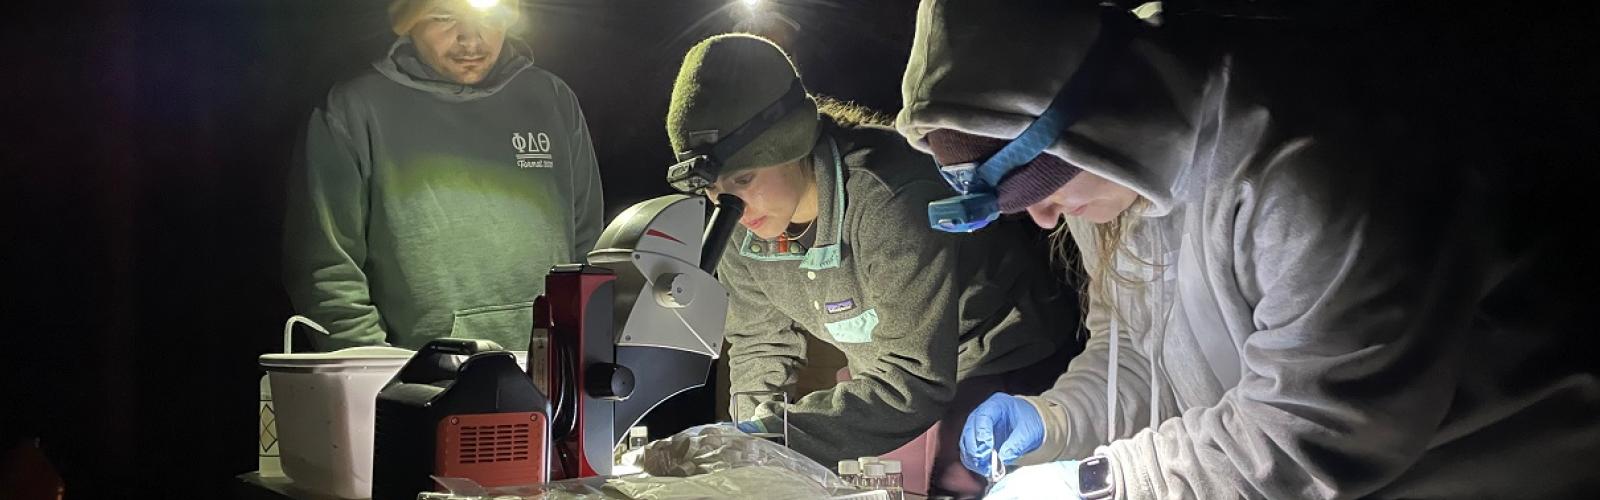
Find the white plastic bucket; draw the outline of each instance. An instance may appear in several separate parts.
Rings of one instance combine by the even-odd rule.
[[[352,499],[370,497],[371,488],[375,402],[378,393],[415,352],[406,349],[373,346],[351,348],[327,353],[269,354],[259,357],[259,364],[268,372],[276,415],[282,471],[297,487],[306,491]]]
[[[362,499],[371,497],[371,487],[376,398],[383,387],[416,352],[400,348],[371,346],[350,348],[327,353],[269,354],[260,356],[259,363],[268,373],[275,410],[279,452],[282,471],[299,489],[342,498]],[[520,366],[526,367],[527,351],[514,351]]]

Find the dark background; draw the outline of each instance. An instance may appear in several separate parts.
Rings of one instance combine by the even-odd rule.
[[[11,7],[0,31],[5,103],[0,196],[4,298],[0,303],[1,348],[0,449],[23,437],[37,437],[65,477],[69,498],[134,497],[219,498],[233,475],[255,469],[257,355],[281,349],[280,331],[290,309],[279,279],[279,238],[285,173],[295,139],[332,84],[363,71],[393,41],[383,0],[126,1]],[[570,83],[587,116],[603,176],[608,218],[634,202],[668,192],[661,173],[673,157],[663,134],[666,103],[683,52],[705,36],[734,30],[744,11],[738,1],[542,0],[524,2],[524,37],[535,52],[535,62]],[[909,48],[915,1],[769,2],[801,30],[766,21],[741,28],[770,28],[796,59],[811,90],[891,111],[899,107],[898,83]],[[651,423],[657,433],[712,418],[709,390],[682,396],[661,413],[680,416]]]
[[[102,0],[7,6],[0,32],[0,315],[0,450],[35,436],[66,479],[69,498],[223,498],[232,475],[255,468],[257,355],[279,349],[281,324],[291,312],[279,281],[278,248],[285,170],[305,119],[333,83],[363,71],[392,41],[383,0]],[[1393,51],[1385,70],[1348,76],[1420,89],[1417,95],[1454,92],[1475,97],[1432,115],[1493,118],[1507,149],[1530,154],[1528,164],[1561,164],[1578,179],[1593,179],[1600,142],[1594,43],[1597,7],[1587,2],[1361,2],[1377,13],[1349,26],[1380,48],[1388,31],[1416,51]],[[741,5],[731,0],[525,0],[524,27],[538,64],[565,79],[577,93],[588,119],[602,170],[608,214],[666,191],[661,169],[672,159],[661,126],[670,87],[683,51],[705,36],[735,29]],[[909,46],[916,2],[908,0],[765,0],[800,28],[763,24],[795,57],[810,90],[893,112]],[[1519,219],[1587,231],[1594,182],[1571,182],[1566,204],[1530,206]],[[678,421],[650,423],[657,433],[711,416],[711,395],[702,390],[671,404]],[[1311,11],[1345,2],[1213,0],[1238,12],[1283,5],[1305,5]],[[1358,9],[1337,7],[1330,20]]]

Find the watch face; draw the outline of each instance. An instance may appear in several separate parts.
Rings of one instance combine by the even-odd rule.
[[[1086,496],[1092,493],[1098,493],[1110,489],[1110,465],[1108,459],[1096,456],[1082,462],[1078,470],[1080,492]]]

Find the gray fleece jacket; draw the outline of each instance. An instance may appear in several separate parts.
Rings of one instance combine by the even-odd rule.
[[[820,199],[814,245],[790,244],[787,252],[743,229],[734,232],[718,270],[731,295],[726,331],[732,392],[769,391],[791,387],[806,358],[804,335],[813,335],[843,351],[854,379],[801,397],[787,407],[791,447],[822,463],[888,452],[921,434],[943,415],[961,379],[1003,373],[1036,363],[1075,338],[1057,335],[1054,326],[1075,320],[1077,297],[1049,271],[1048,259],[1034,232],[1012,221],[976,237],[960,237],[931,230],[926,221],[926,203],[952,194],[933,168],[929,157],[908,147],[892,129],[870,126],[839,128],[829,125],[812,154]],[[752,414],[768,429],[779,429],[782,408],[772,403],[756,407],[754,398],[730,398],[731,413],[746,418]]]
[[[1590,300],[1558,288],[1572,283],[1572,258],[1555,237],[1508,225],[1492,211],[1510,207],[1466,181],[1496,165],[1444,166],[1426,154],[1410,154],[1410,137],[1389,134],[1365,121],[1336,119],[1342,108],[1309,106],[1309,116],[1268,105],[1258,81],[1231,58],[1188,60],[1153,38],[1140,36],[1098,90],[1096,109],[1047,150],[1084,169],[1131,187],[1149,202],[1115,265],[1145,285],[1090,295],[1090,342],[1051,391],[1031,400],[1046,419],[1046,443],[1024,463],[1108,455],[1113,463],[1117,499],[1201,498],[1585,498],[1600,488],[1594,461],[1600,450],[1600,380],[1573,347],[1593,330],[1580,312]],[[991,2],[929,0],[922,3],[897,126],[914,146],[927,150],[926,133],[944,127],[999,138],[1015,137],[1041,111],[1073,72],[1100,26],[1092,8],[1060,3],[1037,9],[995,9]],[[1093,276],[1099,270],[1089,223],[1068,220]]]
[[[289,177],[284,239],[284,282],[296,311],[326,326],[333,335],[314,339],[322,351],[357,345],[397,345],[415,350],[436,337],[491,339],[509,348],[525,348],[532,328],[531,303],[543,290],[543,276],[552,265],[582,259],[594,245],[603,223],[600,177],[583,114],[572,91],[557,77],[534,66],[527,47],[508,39],[494,70],[476,87],[444,80],[419,59],[409,38],[401,38],[370,72],[336,86],[308,122],[301,160]]]

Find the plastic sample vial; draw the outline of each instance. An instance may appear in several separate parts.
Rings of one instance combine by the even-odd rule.
[[[881,462],[880,458],[875,456],[864,456],[857,459],[864,472],[865,465]],[[858,475],[858,481],[863,484],[857,488],[862,490],[873,489],[865,486],[864,482],[865,478]]]
[[[889,500],[904,500],[904,496],[902,468],[900,461],[896,460],[882,460],[880,463],[884,466],[885,478],[882,487],[887,491]]]
[[[886,477],[884,464],[880,462],[863,464],[862,485],[860,489],[869,490],[880,490],[885,489]]]
[[[841,480],[853,487],[858,487],[857,483],[859,482],[861,475],[861,464],[856,460],[840,460],[837,467],[838,473]]]
[[[642,449],[649,443],[648,434],[648,428],[645,426],[636,426],[630,428],[628,434],[628,450],[635,450]]]

